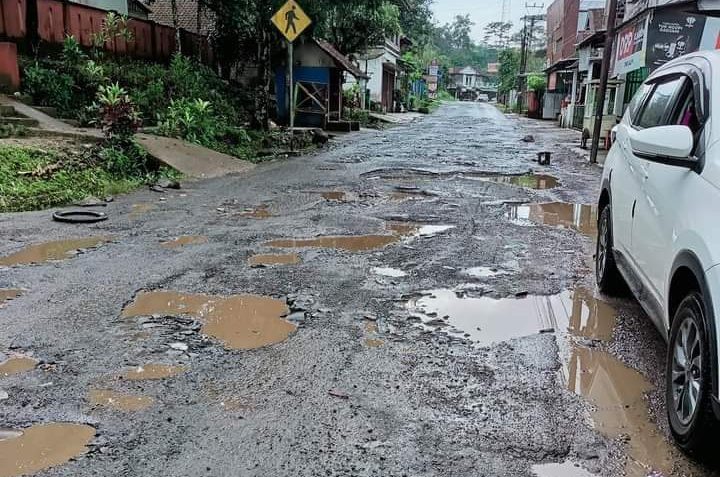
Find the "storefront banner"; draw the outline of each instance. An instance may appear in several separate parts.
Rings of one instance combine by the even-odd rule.
[[[648,41],[646,59],[646,64],[651,72],[666,63],[684,54],[699,51],[706,21],[705,15],[697,15],[669,10],[655,12],[648,33]]]
[[[647,42],[648,21],[649,17],[645,17],[629,24],[622,28],[616,40],[614,75],[624,74],[639,68],[645,66],[645,53]]]
[[[712,17],[706,17],[705,25],[702,37],[700,43],[700,50],[709,50],[720,49],[720,18]]]
[[[647,9],[664,6],[676,3],[686,3],[688,0],[627,0],[625,4],[625,10],[623,20],[625,22],[637,16]]]

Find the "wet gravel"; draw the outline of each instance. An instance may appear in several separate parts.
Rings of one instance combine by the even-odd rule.
[[[551,295],[579,286],[592,288],[592,238],[569,228],[515,223],[507,218],[512,204],[556,202],[594,204],[601,170],[576,150],[580,135],[545,123],[504,115],[488,104],[447,103],[436,113],[408,125],[346,136],[318,154],[260,165],[249,174],[183,184],[182,190],[162,192],[140,191],[117,199],[106,207],[110,221],[81,227],[51,222],[50,211],[0,215],[0,258],[42,241],[111,236],[111,242],[61,261],[0,269],[0,288],[23,289],[22,295],[0,306],[0,358],[16,353],[41,360],[33,371],[1,378],[0,427],[23,428],[48,421],[89,424],[97,430],[88,453],[42,474],[49,476],[125,475],[130,476],[530,476],[532,465],[573,462],[601,476],[620,475],[626,468],[627,439],[612,439],[593,428],[591,404],[567,389],[564,367],[572,345],[608,350],[654,385],[647,398],[651,411],[647,418],[667,436],[662,395],[664,344],[633,300],[606,298],[619,314],[611,342],[579,341],[558,329],[480,347],[459,334],[430,331],[412,319],[406,303],[425,289],[462,289],[471,296]],[[296,331],[285,341],[258,349],[234,350],[203,334],[196,317],[156,315],[128,318],[121,313],[139,292],[159,290],[223,296],[253,294],[287,301]],[[269,241],[351,235],[393,235],[392,224],[450,226],[425,235],[405,233],[387,246],[361,251],[327,248],[280,249],[269,246]],[[89,392],[99,389],[152,398],[152,404],[136,412],[92,404]],[[144,381],[123,379],[122,374],[147,363],[181,366],[184,371],[167,379]],[[533,189],[533,181],[511,184],[487,180],[488,176],[546,174],[559,180],[558,188]],[[300,264],[250,267],[251,256],[298,252]],[[673,453],[674,469],[664,469],[664,475],[714,475]],[[472,277],[463,271],[479,266],[509,272]],[[551,166],[540,166],[533,161],[539,151],[552,151]],[[177,247],[161,246],[180,237],[203,237]],[[404,277],[373,273],[373,268],[402,270]],[[530,133],[535,142],[521,141]]]

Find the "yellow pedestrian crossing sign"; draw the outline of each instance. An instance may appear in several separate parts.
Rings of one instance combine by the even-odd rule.
[[[272,17],[272,22],[280,31],[284,35],[288,41],[293,42],[312,22],[311,20],[295,0],[288,0],[286,4]]]

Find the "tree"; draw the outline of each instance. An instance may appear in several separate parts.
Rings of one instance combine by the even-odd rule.
[[[485,34],[484,39],[485,43],[499,49],[507,47],[510,37],[510,31],[513,25],[509,22],[491,22],[485,26]]]
[[[499,55],[499,75],[498,94],[505,94],[517,88],[518,77],[520,66],[520,52],[515,49],[505,49]]]

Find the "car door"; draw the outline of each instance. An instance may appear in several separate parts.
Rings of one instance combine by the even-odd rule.
[[[613,242],[614,248],[625,256],[629,254],[631,243],[632,222],[633,208],[641,187],[637,180],[638,174],[634,173],[638,164],[632,153],[629,136],[630,131],[635,127],[633,123],[650,93],[651,93],[655,85],[643,84],[632,99],[621,122],[615,127],[615,143],[611,150],[607,159],[612,168],[610,174],[610,184],[612,196],[612,208]]]
[[[663,296],[670,269],[674,258],[673,242],[685,217],[679,216],[692,210],[697,204],[686,204],[684,199],[696,191],[704,190],[705,185],[697,172],[681,167],[643,160],[644,178],[641,197],[637,204],[632,232],[632,254],[647,285],[659,304],[664,304]],[[702,133],[704,118],[702,99],[702,73],[689,65],[679,69],[674,76],[668,77],[657,90],[662,92],[662,97],[650,98],[647,104],[655,104],[656,112],[643,120],[642,114],[638,125],[646,127],[657,125],[685,125],[691,129],[695,139],[694,154],[702,153],[704,137]],[[664,110],[664,114],[658,114],[660,109]]]

